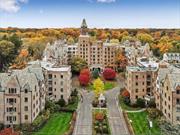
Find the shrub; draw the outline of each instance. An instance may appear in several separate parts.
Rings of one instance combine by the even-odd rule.
[[[94,99],[92,103],[93,107],[97,107],[99,103],[98,99]]]
[[[130,92],[129,94],[128,90],[124,89],[121,94],[123,97],[130,97]]]
[[[104,114],[100,112],[97,112],[95,115],[95,119],[99,121],[103,121],[104,119]]]
[[[75,98],[78,94],[78,92],[76,88],[72,91],[71,96],[75,96]]]
[[[145,106],[145,100],[141,98],[138,98],[136,102],[136,105],[139,107],[144,108]]]
[[[148,115],[149,117],[153,119],[158,118],[158,117],[162,116],[162,112],[155,108],[149,108],[147,109]]]
[[[95,68],[93,72],[92,73],[93,78],[97,79],[99,76],[99,70]]]
[[[155,108],[156,106],[156,104],[154,100],[150,100],[148,103],[148,107]]]
[[[64,107],[66,104],[65,100],[62,98],[56,103],[60,105],[60,107]]]
[[[115,79],[116,75],[116,73],[113,69],[109,68],[106,68],[103,73],[103,77],[107,80],[111,80]]]
[[[123,97],[123,101],[126,105],[130,105],[130,98],[128,97]]]

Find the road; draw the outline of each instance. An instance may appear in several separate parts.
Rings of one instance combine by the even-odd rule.
[[[108,112],[109,112],[108,114],[109,122],[111,130],[112,135],[129,135],[128,129],[126,125],[126,123],[123,116],[122,111],[119,107],[118,104],[118,99],[116,98],[120,88],[118,87],[114,88],[113,90],[107,91],[106,95],[107,103]]]
[[[83,97],[83,99],[81,103],[80,104],[78,111],[77,119],[74,130],[73,135],[92,135],[92,108],[91,104],[93,99],[93,95],[91,91],[91,93],[86,92],[82,92],[81,94]]]

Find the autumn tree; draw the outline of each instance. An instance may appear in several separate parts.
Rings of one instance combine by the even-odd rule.
[[[99,97],[100,94],[103,93],[104,89],[104,85],[103,81],[99,78],[97,78],[93,83],[94,92],[96,97]]]
[[[82,69],[80,73],[79,78],[80,85],[84,86],[88,85],[88,84],[90,80],[90,73],[89,69],[85,68],[87,69]]]
[[[138,39],[143,43],[141,44],[151,43],[153,40],[152,36],[150,34],[144,33],[140,33],[138,34],[137,35],[137,39]]]
[[[69,64],[70,64],[72,69],[72,73],[77,74],[79,74],[81,69],[83,69],[87,67],[87,65],[86,61],[79,57],[73,57],[70,62]]]
[[[115,79],[116,75],[116,73],[113,69],[109,68],[105,68],[107,69],[104,69],[103,73],[103,77],[107,80],[111,80]]]
[[[9,68],[16,69],[20,69],[25,68],[28,61],[28,56],[29,54],[27,50],[26,49],[22,49],[19,54],[17,58],[15,59],[15,63]]]
[[[128,64],[128,60],[125,54],[124,50],[119,49],[117,50],[116,51],[116,55],[115,59],[118,69],[118,70],[123,71],[124,71],[126,67]]]
[[[158,44],[157,43],[157,48],[159,48],[160,52],[163,54],[167,52],[172,48],[172,44],[168,36],[165,36],[161,37],[161,38]]]

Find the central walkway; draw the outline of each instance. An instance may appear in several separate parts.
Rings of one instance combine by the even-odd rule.
[[[78,114],[76,123],[73,135],[92,135],[92,108],[91,103],[93,99],[93,95],[91,91],[91,93],[82,92],[83,100],[80,104],[78,111]]]
[[[107,91],[106,95],[107,101],[107,106],[109,114],[109,116],[108,117],[111,130],[111,134],[114,135],[129,135],[128,129],[125,122],[122,112],[119,107],[118,104],[118,99],[116,99],[116,98],[119,93],[119,87],[114,88],[113,90]]]

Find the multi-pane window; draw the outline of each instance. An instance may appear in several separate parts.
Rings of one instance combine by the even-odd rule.
[[[11,94],[15,94],[17,92],[16,89],[17,88],[9,88],[9,93]]]

